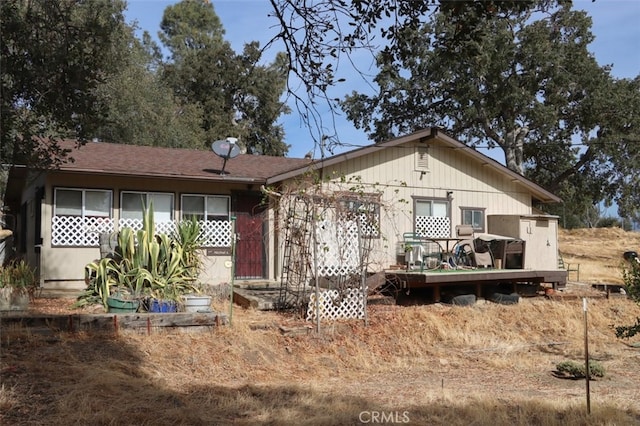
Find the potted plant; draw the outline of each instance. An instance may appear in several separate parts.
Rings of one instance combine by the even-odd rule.
[[[110,304],[122,304],[126,301],[137,301],[137,305],[144,301],[143,305],[148,311],[170,312],[175,311],[181,295],[198,291],[194,283],[199,271],[199,264],[193,260],[198,258],[193,253],[194,247],[186,251],[182,246],[186,240],[164,234],[154,234],[153,207],[143,210],[143,228],[135,232],[130,228],[122,228],[118,234],[118,243],[114,255],[88,264],[85,268],[88,287],[84,294],[79,297],[76,307],[96,300],[112,311]],[[188,223],[189,232],[197,237],[200,229]],[[125,309],[116,306],[115,309]],[[188,257],[185,252],[191,253]]]
[[[38,279],[34,268],[32,268],[23,260],[15,260],[0,268],[0,311],[15,310],[23,310],[27,309],[29,303],[30,297],[35,291],[38,285]]]

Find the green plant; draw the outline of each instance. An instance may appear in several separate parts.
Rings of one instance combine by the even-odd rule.
[[[564,361],[556,365],[557,372],[569,377],[576,378],[586,378],[586,370],[584,364],[578,363],[574,361]],[[605,372],[604,367],[598,362],[593,360],[589,360],[589,367],[590,377],[605,377]]]
[[[28,265],[28,263],[21,259],[22,260],[14,260],[10,262],[5,266],[0,268],[0,288],[11,288],[18,291],[28,293],[34,291],[37,287],[39,282],[35,268]]]
[[[204,240],[201,234],[201,230],[199,222],[194,218],[188,220],[184,220],[178,223],[175,230],[171,236],[175,241],[181,245],[183,252],[182,256],[184,264],[188,265],[192,268],[189,272],[194,278],[198,276],[202,267],[202,261],[198,251],[202,245]]]
[[[623,266],[622,273],[626,294],[633,300],[640,303],[640,263],[634,260],[635,261],[628,262],[629,267]]]
[[[628,268],[623,265],[622,273],[625,286],[625,290],[629,298],[639,303],[640,303],[640,264],[636,261],[631,261]],[[616,336],[619,338],[630,338],[640,333],[640,317],[638,317],[635,324],[630,325],[616,326],[615,329]]]
[[[91,303],[101,303],[106,307],[108,297],[115,294],[125,297],[140,299],[147,297],[163,299],[179,300],[181,295],[197,291],[195,283],[199,270],[195,260],[199,261],[195,255],[185,257],[185,251],[180,241],[165,234],[154,234],[153,206],[143,210],[143,228],[135,232],[130,228],[123,228],[118,235],[118,244],[113,258],[105,258],[92,262],[85,266],[85,275],[88,288],[78,299],[75,306],[81,306]],[[193,228],[191,224],[188,229],[193,233]],[[195,243],[200,240],[188,240]]]

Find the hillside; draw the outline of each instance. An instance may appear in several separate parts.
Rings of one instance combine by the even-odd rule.
[[[640,336],[626,342],[615,337],[613,326],[632,323],[640,314],[640,305],[620,296],[608,299],[596,293],[588,301],[588,332],[590,357],[603,365],[607,375],[590,383],[592,414],[585,412],[585,380],[567,380],[553,376],[558,362],[584,360],[584,317],[581,298],[561,300],[531,297],[511,306],[483,303],[468,308],[434,304],[412,306],[370,305],[368,325],[361,321],[323,322],[319,333],[308,323],[290,315],[234,308],[232,325],[206,334],[155,331],[150,336],[123,332],[118,335],[58,332],[41,334],[25,329],[3,327],[1,337],[0,424],[22,425],[112,424],[119,425],[350,425],[393,423],[417,425],[640,425],[640,409],[637,398],[640,391]],[[585,281],[611,282],[621,279],[613,264],[619,265],[621,252],[638,246],[637,235],[615,230],[561,231],[560,244],[567,262],[579,259]],[[71,300],[45,301],[35,300],[35,311],[68,307]],[[216,309],[228,313],[228,302],[217,301]],[[281,326],[304,331],[296,335],[283,333]]]
[[[588,229],[559,230],[559,247],[565,263],[580,264],[580,282],[592,284],[622,284],[621,266],[624,262],[623,253],[632,250],[640,253],[640,232],[627,232],[619,228],[592,228]],[[575,280],[575,273],[572,273],[570,278]]]

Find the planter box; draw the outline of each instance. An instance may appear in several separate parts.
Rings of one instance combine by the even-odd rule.
[[[185,312],[211,312],[211,296],[205,295],[183,295],[183,301]]]
[[[0,288],[0,311],[20,311],[28,309],[29,301],[29,295],[23,290],[16,290],[11,287],[7,287],[3,288]]]

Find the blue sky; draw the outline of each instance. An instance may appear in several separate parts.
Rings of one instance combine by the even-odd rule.
[[[574,0],[574,9],[586,10],[593,20],[592,32],[597,37],[591,45],[591,49],[600,65],[613,64],[612,74],[619,78],[632,78],[640,74],[640,0]],[[237,53],[241,52],[245,43],[256,40],[264,44],[277,32],[276,21],[268,16],[272,8],[267,0],[212,0],[215,11],[220,18],[226,32],[225,36]],[[172,0],[128,0],[127,21],[131,22],[135,20],[141,28],[146,30],[156,38],[165,7],[178,1]],[[291,145],[288,156],[293,157],[301,157],[314,148],[309,132],[303,125],[294,109],[292,113],[280,119],[286,131],[286,143]],[[332,95],[339,97],[354,90],[367,93],[368,88],[367,83],[342,61],[338,74],[347,78],[347,82],[338,87]],[[366,145],[371,143],[363,132],[357,129],[343,117],[338,116],[336,120],[336,126],[341,142],[351,145]],[[371,64],[371,57],[363,57],[358,66],[365,71]],[[502,162],[502,155],[495,150],[484,153]],[[319,158],[319,150],[315,148],[315,158]]]

